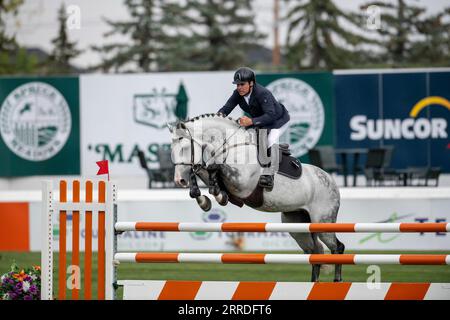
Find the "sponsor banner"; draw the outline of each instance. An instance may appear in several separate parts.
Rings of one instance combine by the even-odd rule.
[[[335,144],[334,137],[333,85],[333,74],[325,72],[323,73],[281,74],[263,74],[257,76],[257,81],[268,88],[274,95],[278,101],[284,105],[289,112],[291,118],[289,128],[280,139],[280,142],[289,143],[293,156],[300,157],[303,162],[308,160],[304,157],[310,149],[317,145],[331,145]]]
[[[133,232],[119,234],[118,251],[245,251],[298,251],[299,247],[288,233],[280,232],[257,233],[253,232],[236,233],[198,232]],[[118,201],[118,221],[184,222],[281,222],[281,214],[259,212],[247,207],[241,208],[231,205],[222,207],[214,203],[211,211],[205,213],[198,206],[195,201],[186,197],[182,200],[162,201]],[[424,197],[420,199],[391,198],[387,199],[342,199],[338,222],[450,222],[450,199],[428,199]],[[346,246],[346,250],[450,250],[449,233],[341,233],[337,236]],[[41,233],[40,203],[30,203],[30,250],[39,252]],[[83,251],[85,236],[83,214],[80,223],[80,247]],[[93,218],[93,248],[97,251],[97,218]],[[53,233],[56,240],[59,236],[58,221],[55,215]],[[68,212],[68,234],[72,234],[71,214]],[[70,252],[72,238],[67,236],[67,247]]]
[[[0,176],[55,175],[59,174],[70,175],[80,175],[79,157],[80,153],[79,136],[79,94],[77,77],[53,78],[18,78],[0,78],[0,157],[2,161],[0,168]]]
[[[141,149],[144,153],[149,167],[158,168],[158,149],[163,148],[170,148],[170,133],[166,125],[169,122],[206,113],[215,113],[220,109],[231,94],[234,88],[232,84],[233,72],[209,72],[207,73],[164,73],[129,75],[85,75],[80,77],[82,116],[82,174],[86,176],[96,172],[95,162],[102,159],[110,160],[110,171],[117,175],[141,175],[145,174],[139,164],[137,152]],[[242,114],[238,107],[233,113],[236,118]]]
[[[450,221],[450,215],[447,209],[450,204],[450,200],[426,199],[396,199],[367,199],[342,201],[340,211],[338,218],[338,222],[373,222],[382,223],[389,222],[393,223],[412,222],[420,223],[423,222],[446,222]],[[342,233],[337,235],[349,250],[450,250],[449,234],[445,233]]]
[[[401,73],[341,74],[335,74],[335,87],[337,142],[337,148],[347,148],[351,147],[366,148],[388,145],[395,146],[391,164],[392,168],[419,167],[440,167],[445,172],[450,172],[450,142],[449,138],[450,112],[450,72],[403,72]]]
[[[82,139],[82,175],[89,176],[96,172],[95,162],[101,159],[110,160],[110,170],[116,175],[141,175],[145,174],[139,164],[138,151],[142,149],[150,168],[158,168],[158,150],[170,148],[170,135],[166,123],[207,113],[216,113],[224,104],[231,95],[236,86],[232,84],[233,72],[200,72],[196,73],[164,73],[129,75],[84,75],[80,76]],[[308,74],[257,74],[257,81],[272,91],[276,98],[285,105],[291,116],[291,127],[281,140],[290,143],[293,155],[299,157],[305,155],[308,149],[317,144],[333,144],[332,107],[332,75],[328,73],[312,73]],[[243,114],[238,105],[230,116],[237,118]]]

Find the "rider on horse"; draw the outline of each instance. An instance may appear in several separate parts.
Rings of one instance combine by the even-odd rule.
[[[285,132],[289,125],[290,116],[284,105],[278,102],[269,90],[256,82],[255,73],[250,68],[242,67],[235,72],[233,84],[236,84],[237,88],[233,93],[226,103],[217,113],[227,116],[238,104],[250,117],[244,116],[239,119],[239,125],[246,127],[252,127],[260,129],[267,129],[269,133],[267,139],[267,148],[270,148],[273,144],[278,143],[279,137]],[[259,181],[259,185],[269,190],[273,189],[273,183],[274,169],[277,164],[272,161],[270,168],[264,168],[264,171]]]

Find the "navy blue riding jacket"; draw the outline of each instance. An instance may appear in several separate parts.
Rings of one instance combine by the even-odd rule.
[[[278,129],[290,120],[289,114],[283,104],[279,103],[268,89],[257,83],[254,84],[248,105],[245,99],[235,90],[224,106],[218,111],[226,115],[232,112],[234,108],[238,105],[247,113],[250,114],[253,122],[253,126],[258,128],[273,129]]]

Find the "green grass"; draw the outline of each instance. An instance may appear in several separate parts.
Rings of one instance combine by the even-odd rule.
[[[146,264],[122,263],[118,269],[118,279],[137,280],[171,280],[250,281],[277,281],[306,282],[310,281],[311,265],[253,265],[191,264]],[[381,282],[437,282],[446,283],[450,282],[450,266],[412,266],[390,265],[380,265],[381,273]],[[40,253],[24,253],[0,252],[0,274],[7,272],[13,260],[22,268],[40,264]],[[362,265],[344,265],[343,270],[343,280],[350,282],[366,282],[369,275],[366,271],[368,266]],[[97,272],[96,267],[97,257],[94,253],[93,262],[93,297],[97,296],[96,284],[97,280]],[[326,274],[322,272],[320,281],[333,281],[333,272]],[[57,284],[58,275],[55,267],[54,278],[55,295],[57,292]],[[413,252],[428,254],[450,254],[446,252]],[[387,253],[393,254],[406,252],[357,252],[360,253]],[[57,252],[54,256],[56,267],[58,262]],[[84,262],[83,254],[80,254],[81,266]],[[119,298],[123,295],[120,288],[117,293]],[[70,253],[66,260],[70,263]],[[85,296],[82,290],[81,297]]]

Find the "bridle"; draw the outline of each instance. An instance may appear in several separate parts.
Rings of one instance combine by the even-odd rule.
[[[190,139],[191,151],[191,158],[189,163],[183,162],[174,162],[174,165],[191,165],[195,174],[201,169],[206,169],[208,166],[208,162],[216,158],[217,156],[227,152],[226,157],[225,155],[224,162],[225,162],[228,155],[228,151],[233,148],[246,145],[256,145],[256,143],[247,142],[239,143],[234,144],[230,146],[227,145],[228,141],[240,130],[244,128],[240,126],[234,133],[224,140],[221,146],[220,146],[211,152],[211,157],[206,162],[204,159],[204,152],[206,148],[206,144],[203,144],[195,139],[190,132],[189,128],[185,128],[189,134],[189,138],[187,137],[180,137],[179,140],[186,139]],[[201,163],[195,163],[195,155],[194,144],[198,144],[201,148],[202,152],[201,153]],[[220,149],[223,149],[219,153],[215,153]]]

